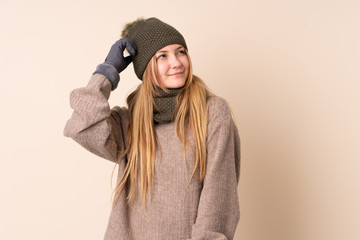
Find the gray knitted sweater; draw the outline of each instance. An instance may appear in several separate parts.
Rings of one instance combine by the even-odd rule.
[[[161,149],[156,151],[154,185],[150,201],[148,198],[146,210],[143,206],[139,183],[137,195],[133,206],[126,203],[127,188],[122,192],[116,204],[113,206],[104,240],[183,240],[187,239],[198,240],[218,240],[233,239],[234,233],[239,220],[239,207],[237,185],[239,180],[240,164],[240,144],[238,131],[232,119],[230,111],[225,101],[219,97],[209,97],[207,102],[208,107],[207,166],[204,182],[199,184],[199,172],[196,172],[195,176],[189,184],[189,180],[193,169],[193,147],[188,147],[186,153],[186,165],[183,156],[183,147],[176,135],[173,122],[157,124],[155,129]],[[73,90],[70,95],[70,103],[74,111],[65,128],[64,135],[72,138],[91,152],[101,157],[115,162],[125,147],[125,142],[129,120],[127,107],[115,107],[110,109],[108,101],[111,90],[111,84],[103,75],[94,74],[86,87]],[[125,165],[125,161],[120,161],[119,168],[120,177]]]

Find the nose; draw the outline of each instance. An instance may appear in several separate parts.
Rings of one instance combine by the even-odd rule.
[[[176,55],[174,55],[170,58],[169,63],[171,68],[175,68],[181,66],[181,62],[179,60]]]

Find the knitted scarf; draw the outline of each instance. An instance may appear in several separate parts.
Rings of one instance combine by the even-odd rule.
[[[163,90],[160,88],[158,89],[159,95],[155,95],[154,97],[154,101],[153,116],[155,122],[160,123],[169,122],[174,120],[175,114],[175,110],[177,102],[176,98],[179,93],[182,89],[182,87],[180,88],[172,89],[168,89],[168,93]]]

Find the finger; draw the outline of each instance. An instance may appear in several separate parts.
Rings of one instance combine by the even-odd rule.
[[[124,38],[123,44],[124,42],[125,47],[128,51],[131,54],[129,55],[135,56],[136,54],[136,49],[135,45],[132,40],[131,40],[128,38]]]

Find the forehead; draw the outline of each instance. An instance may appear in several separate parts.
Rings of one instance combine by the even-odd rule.
[[[172,45],[168,45],[157,51],[157,53],[160,52],[169,52],[174,51],[180,48],[185,48],[182,45],[178,44],[170,44]]]

